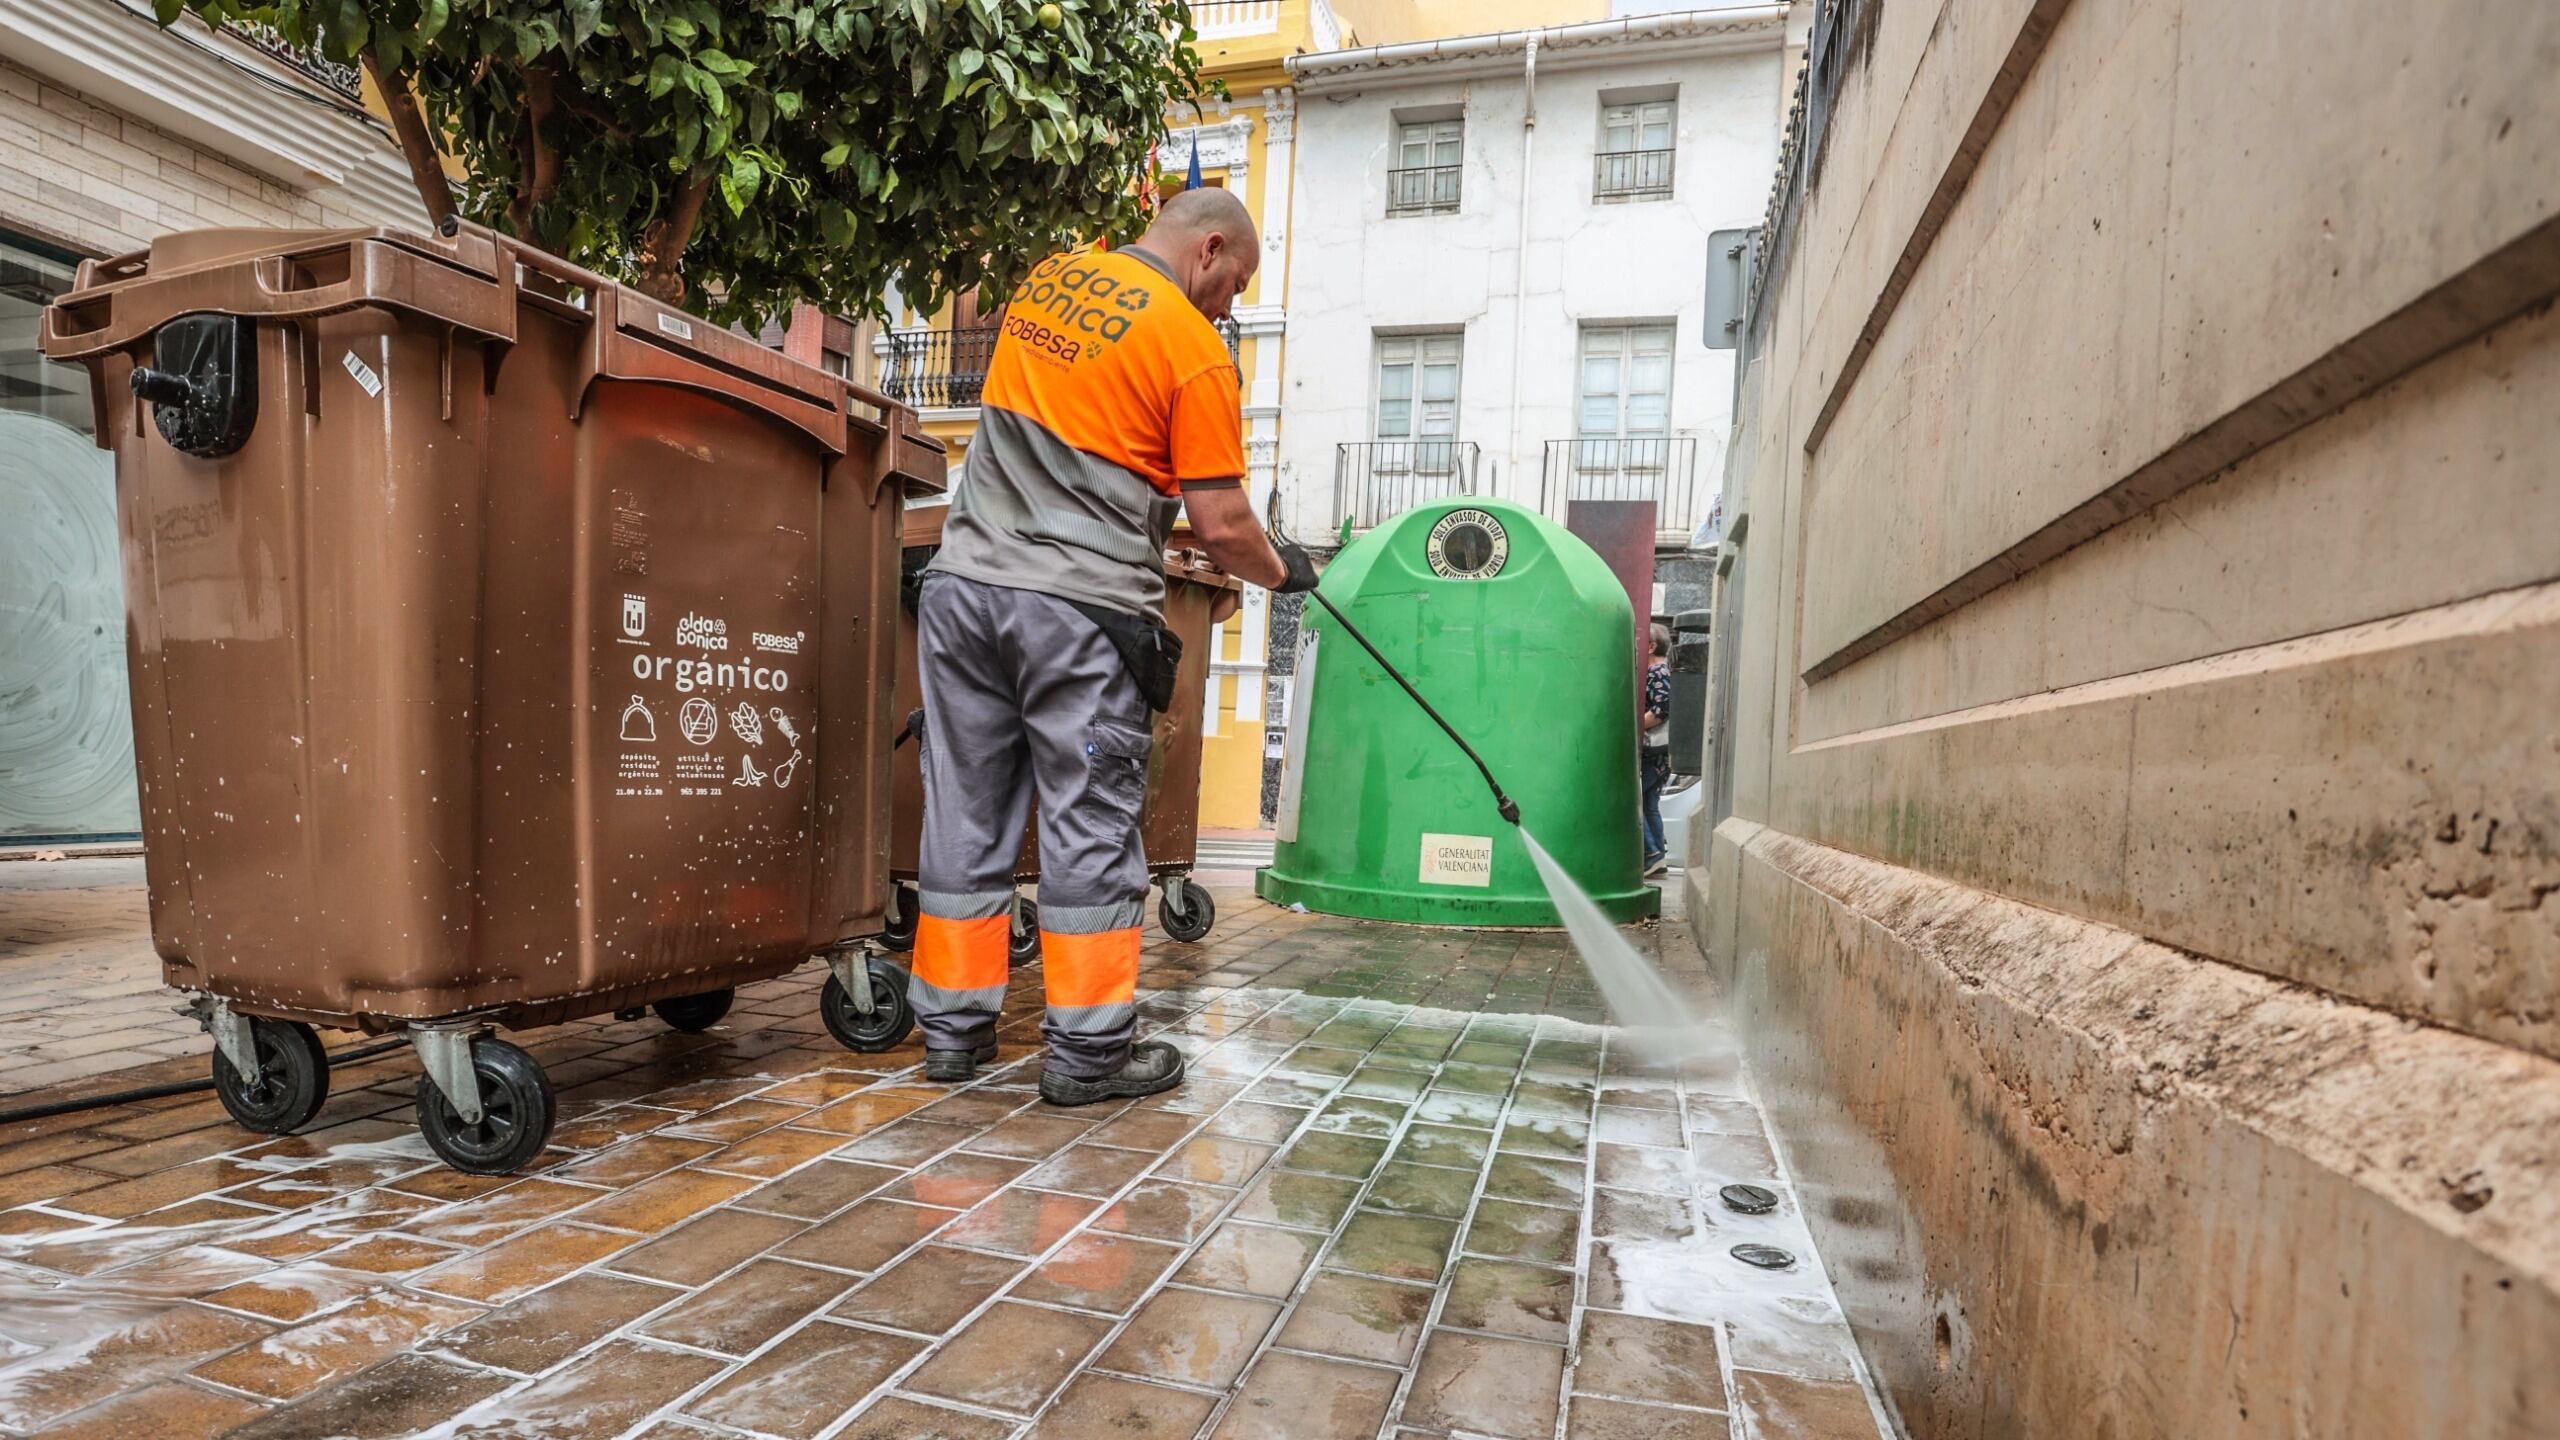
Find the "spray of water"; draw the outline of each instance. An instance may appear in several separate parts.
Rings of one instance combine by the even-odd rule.
[[[1520,807],[1507,795],[1480,754],[1320,588],[1307,592],[1337,623],[1468,757],[1491,790],[1499,814],[1517,829],[1574,945],[1617,1017],[1627,1048],[1653,1063],[1676,1063],[1698,1054],[1706,1037],[1679,995],[1521,823]]]
[[[1683,998],[1524,827],[1518,833],[1557,909],[1571,943],[1590,971],[1621,1028],[1621,1038],[1641,1057],[1655,1063],[1674,1063],[1689,1058],[1706,1039]]]

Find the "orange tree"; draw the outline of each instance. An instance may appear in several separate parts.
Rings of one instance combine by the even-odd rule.
[[[844,313],[873,312],[893,276],[928,309],[965,287],[1007,288],[1038,256],[1075,238],[1126,237],[1142,218],[1133,186],[1169,106],[1199,89],[1186,0],[271,0],[154,0],[163,25],[185,12],[269,24],[289,41],[365,67],[377,82],[433,220],[458,212],[723,321],[765,319],[802,300]],[[466,177],[450,188],[439,152],[459,157]]]

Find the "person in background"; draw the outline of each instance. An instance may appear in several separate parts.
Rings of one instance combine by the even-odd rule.
[[[1671,687],[1667,661],[1670,639],[1666,626],[1655,622],[1650,628],[1650,656],[1643,681],[1640,722],[1641,814],[1645,876],[1660,874],[1667,868],[1667,839],[1660,808],[1661,796],[1671,773],[1668,721]]]

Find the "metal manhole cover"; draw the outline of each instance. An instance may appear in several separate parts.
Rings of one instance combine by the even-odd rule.
[[[1738,1183],[1723,1186],[1718,1193],[1721,1199],[1732,1209],[1740,1213],[1756,1215],[1769,1213],[1777,1207],[1778,1197],[1775,1192],[1757,1185]]]
[[[1733,1257],[1757,1268],[1776,1270],[1792,1267],[1795,1258],[1789,1251],[1773,1246],[1758,1244],[1743,1244],[1732,1247],[1730,1252]]]

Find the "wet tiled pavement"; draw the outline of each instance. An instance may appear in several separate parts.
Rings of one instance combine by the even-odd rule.
[[[959,1091],[923,1084],[917,1047],[869,1058],[836,1048],[816,1018],[816,968],[752,988],[718,1030],[688,1037],[650,1021],[589,1021],[522,1036],[560,1087],[564,1119],[536,1174],[489,1180],[442,1169],[411,1128],[416,1065],[405,1051],[341,1068],[315,1127],[280,1140],[235,1129],[209,1095],[123,1105],[0,1130],[0,1284],[0,1433],[57,1437],[316,1436],[1053,1437],[1865,1437],[1877,1433],[1852,1354],[1729,1045],[1711,1032],[1675,1072],[1615,1052],[1582,967],[1554,935],[1398,929],[1279,912],[1228,886],[1208,944],[1150,939],[1141,1015],[1191,1057],[1188,1084],[1142,1103],[1060,1112],[1036,1100],[1037,967],[1017,972],[999,1064]],[[1775,1215],[1740,1216],[1716,1199],[1735,1180],[1778,1190]],[[1727,1252],[1747,1240],[1795,1251],[1792,1270],[1753,1271]],[[1696,972],[1680,926],[1637,932],[1676,971]]]
[[[210,1043],[196,1023],[176,1017],[148,934],[143,868],[140,855],[106,856],[76,853],[59,860],[0,859],[0,1096],[117,1073],[146,1062],[210,1054]]]

